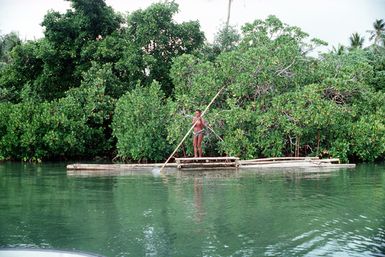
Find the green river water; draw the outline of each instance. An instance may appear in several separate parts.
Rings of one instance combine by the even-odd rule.
[[[177,172],[164,176],[149,172],[112,174],[108,176],[101,174],[85,175],[67,174],[64,163],[36,165],[3,162],[0,166],[0,248],[45,248],[89,252],[104,256],[385,256],[385,165],[359,165],[354,169],[344,169],[327,172],[300,169],[294,170],[199,172]]]

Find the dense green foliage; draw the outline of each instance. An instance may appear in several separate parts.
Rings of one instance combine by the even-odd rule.
[[[3,36],[0,35],[0,69],[6,65],[6,64],[10,63],[11,59],[10,53],[14,47],[21,44],[21,41],[16,33],[12,32],[8,34]]]
[[[139,85],[132,91],[128,92],[119,99],[116,105],[114,119],[112,125],[114,135],[117,139],[117,148],[119,153],[119,157],[137,160],[162,160],[167,157],[167,153],[170,148],[166,141],[168,120],[168,109],[165,100],[165,96],[158,83],[154,81],[150,86],[144,88]]]
[[[112,117],[114,106],[114,100],[105,94],[106,88],[104,77],[109,76],[108,69],[95,70],[90,69],[80,87],[67,91],[66,96],[55,101],[36,103],[35,99],[29,98],[28,92],[22,92],[27,95],[22,102],[16,104],[6,103],[0,103],[1,122],[0,129],[1,133],[0,144],[0,156],[25,160],[40,160],[44,158],[60,158],[85,156],[97,156],[111,150],[112,145],[110,131],[108,124]]]
[[[224,51],[212,62],[192,56],[183,56],[176,59],[171,72],[175,86],[175,101],[177,106],[169,130],[169,140],[173,143],[186,132],[187,120],[184,125],[180,110],[190,112],[197,106],[203,108],[222,85],[226,87],[226,91],[211,109],[207,117],[211,125],[223,138],[223,143],[210,134],[206,146],[206,152],[217,152],[249,158],[261,156],[304,155],[340,157],[344,162],[349,159],[372,160],[383,157],[385,153],[385,121],[384,92],[377,81],[384,79],[382,60],[385,55],[384,49],[374,48],[364,50],[354,50],[340,55],[326,54],[317,59],[306,56],[305,52],[323,42],[315,39],[307,41],[307,34],[297,28],[288,26],[271,16],[265,21],[256,21],[243,27],[243,34],[237,48],[230,51]]]
[[[384,92],[376,89],[373,80],[374,70],[370,58],[372,50],[351,52],[343,55],[325,54],[319,61],[302,55],[300,42],[284,43],[285,47],[277,48],[277,41],[284,40],[278,37],[263,44],[254,46],[243,41],[249,39],[245,36],[239,48],[229,53],[222,53],[215,62],[201,62],[193,56],[184,56],[175,61],[172,72],[176,89],[175,96],[178,106],[177,110],[192,110],[194,106],[201,106],[200,97],[206,87],[212,92],[218,91],[219,85],[225,85],[227,90],[207,117],[213,128],[223,136],[224,140],[213,145],[206,143],[209,152],[216,151],[248,158],[259,156],[306,155],[324,155],[338,157],[345,161],[349,159],[372,160],[383,157],[385,152]],[[181,118],[174,115],[175,119],[172,131],[178,131]],[[263,26],[271,27],[275,19],[271,17]],[[256,36],[255,40],[266,38],[266,32]],[[273,29],[282,36],[285,32],[281,30]],[[180,138],[184,131],[180,131],[179,135],[173,138]],[[282,30],[291,31],[291,27]],[[210,98],[210,93],[204,95]],[[207,103],[209,98],[202,101]],[[260,29],[267,31],[267,27]]]
[[[318,46],[327,44],[319,39],[311,39],[300,28],[287,25],[274,16],[245,24],[240,32],[231,26],[220,29],[213,44],[204,43],[204,35],[196,21],[177,24],[172,18],[179,9],[175,2],[158,3],[126,15],[118,14],[102,0],[71,0],[72,8],[63,14],[51,11],[46,14],[42,23],[45,29],[45,37],[35,41],[21,42],[15,33],[0,37],[0,159],[40,160],[45,159],[105,156],[131,161],[164,160],[191,126],[191,115],[196,108],[204,109],[216,93],[223,87],[223,91],[208,112],[206,118],[217,135],[209,133],[205,137],[204,150],[207,155],[229,154],[247,158],[275,156],[327,156],[338,157],[345,161],[353,160],[370,161],[385,158],[385,58],[383,21],[378,19],[370,33],[371,46],[363,48],[364,38],[356,33],[351,36],[351,47],[341,46],[316,58],[307,54]],[[191,154],[190,140],[183,145],[178,154]]]

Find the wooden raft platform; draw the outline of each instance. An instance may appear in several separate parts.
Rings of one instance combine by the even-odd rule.
[[[264,158],[248,160],[241,160],[236,157],[202,157],[198,158],[175,158],[175,163],[168,163],[166,166],[171,173],[176,168],[182,170],[222,170],[226,169],[230,170],[255,169],[259,169],[304,168],[318,168],[325,169],[354,168],[356,164],[341,164],[339,159],[332,158],[328,159],[320,159],[317,157],[286,157]],[[82,164],[78,163],[67,165],[67,170],[72,172],[83,171],[95,172],[96,171],[106,172],[129,171],[137,171],[150,170],[159,168],[164,164],[160,163],[138,164]]]
[[[192,158],[175,158],[176,165],[178,169],[189,169],[200,170],[215,169],[222,168],[220,169],[226,168],[237,169],[239,166],[239,158],[237,157],[196,157]]]
[[[332,158],[320,159],[317,157],[276,157],[272,158],[263,158],[248,160],[240,160],[240,168],[294,168],[292,167],[299,168],[315,167],[318,168],[354,168],[356,164],[341,164],[339,158]]]
[[[70,164],[66,166],[67,170],[88,170],[95,171],[99,170],[103,171],[114,170],[125,170],[142,169],[146,169],[159,168],[164,164],[160,163],[140,164],[89,164],[77,163],[75,164]],[[168,167],[172,167],[170,168],[176,167],[176,163],[170,163],[165,166]]]

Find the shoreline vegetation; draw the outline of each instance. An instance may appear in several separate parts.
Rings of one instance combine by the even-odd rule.
[[[72,8],[65,13],[50,11],[43,17],[44,38],[32,41],[21,41],[15,32],[0,37],[0,161],[17,160],[36,162],[55,160],[94,159],[96,155],[107,160],[136,163],[162,162],[166,159],[191,126],[192,113],[196,109],[204,109],[219,89],[225,88],[204,116],[215,133],[208,131],[203,142],[205,156],[236,156],[242,159],[253,159],[267,157],[299,156],[339,158],[343,163],[384,161],[385,151],[385,24],[382,19],[375,21],[366,38],[354,32],[350,38],[351,46],[336,46],[330,51],[315,57],[308,54],[327,43],[319,39],[313,39],[300,29],[284,23],[274,16],[244,24],[240,30],[227,25],[218,31],[214,43],[207,43],[198,21],[176,23],[172,16],[178,12],[178,5],[172,1],[153,4],[147,8],[123,15],[116,12],[102,0],[90,1],[71,0]],[[176,154],[180,157],[192,155],[192,141],[188,138]],[[363,40],[369,40],[370,46],[363,48]]]

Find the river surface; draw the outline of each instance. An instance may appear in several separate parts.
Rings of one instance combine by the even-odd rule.
[[[165,176],[149,173],[144,174],[131,173],[106,176],[102,174],[85,175],[67,174],[64,163],[36,165],[3,162],[0,166],[0,248],[42,248],[89,252],[104,256],[385,256],[385,165],[359,165],[354,169],[343,169],[330,172],[319,172],[315,170],[271,170],[267,172],[254,171],[230,172],[179,172]]]

